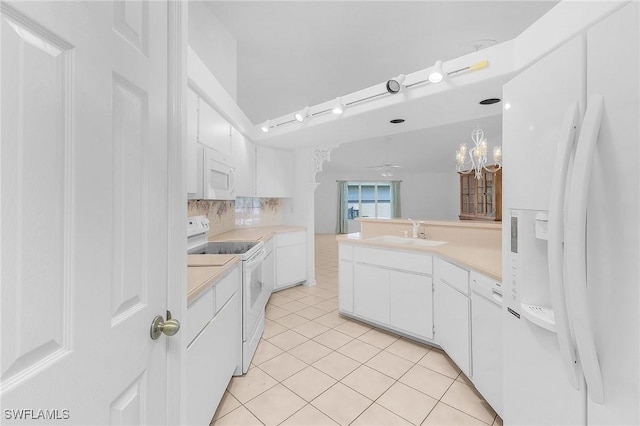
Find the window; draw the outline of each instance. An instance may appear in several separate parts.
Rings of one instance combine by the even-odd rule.
[[[348,204],[347,219],[354,219],[358,217],[381,218],[391,218],[391,206],[392,202],[391,197],[391,182],[348,182]]]

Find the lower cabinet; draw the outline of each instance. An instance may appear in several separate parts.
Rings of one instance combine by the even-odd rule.
[[[470,359],[470,300],[468,296],[464,295],[442,282],[437,282],[435,288],[435,309],[436,339],[438,343],[446,352],[449,356],[467,376],[471,376]]]
[[[471,365],[471,325],[470,321],[471,311],[471,304],[468,292],[468,271],[467,271],[439,258],[436,264],[436,276],[434,308],[435,340],[445,351],[448,355],[469,378],[472,374]]]
[[[389,271],[380,267],[356,263],[354,269],[354,279],[353,283],[354,293],[354,313],[359,316],[365,318],[390,326],[390,312],[389,293],[390,295]]]
[[[275,237],[276,255],[275,262],[276,266],[275,275],[275,288],[276,290],[288,287],[306,280],[306,231],[291,232],[278,234]]]
[[[433,286],[432,278],[427,276],[411,273],[395,271],[390,271],[390,322],[391,326],[398,329],[405,330],[413,334],[429,338],[433,338],[433,319],[432,310],[433,302],[432,298],[433,294]]]
[[[187,313],[187,334],[190,341],[187,348],[186,376],[187,384],[187,421],[189,425],[209,424],[214,414],[228,384],[238,365],[241,355],[242,338],[241,333],[240,275],[239,268],[236,268],[196,300],[189,305]]]
[[[353,314],[354,296],[354,290],[353,286],[354,274],[354,247],[346,244],[339,244],[338,251],[338,262],[339,266],[338,271],[338,301],[339,311],[350,314]]]
[[[431,340],[433,336],[433,311],[431,266],[432,260],[430,255],[378,249],[355,247],[341,244],[339,250],[339,311],[421,340]]]

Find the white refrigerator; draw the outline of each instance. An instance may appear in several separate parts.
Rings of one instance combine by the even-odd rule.
[[[640,249],[639,161],[640,129],[639,4],[633,1],[541,59],[504,86],[503,145],[503,367],[504,425],[640,425]]]

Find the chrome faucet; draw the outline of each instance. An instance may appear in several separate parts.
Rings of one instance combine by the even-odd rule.
[[[418,238],[418,233],[420,224],[421,225],[425,223],[422,221],[415,221],[410,218],[408,218],[412,225],[412,238]]]

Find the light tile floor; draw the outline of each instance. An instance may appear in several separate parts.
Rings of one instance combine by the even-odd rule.
[[[337,246],[334,234],[316,234],[316,287],[300,286],[274,293],[267,306],[265,331],[247,375],[232,379],[212,421],[212,425],[408,425],[502,425],[502,421],[450,359],[442,351],[375,328],[339,315],[337,309],[338,285]]]

